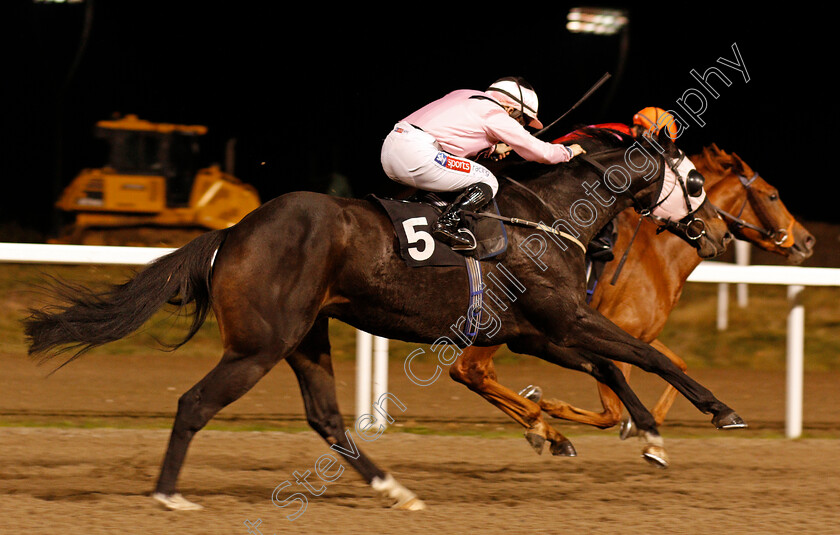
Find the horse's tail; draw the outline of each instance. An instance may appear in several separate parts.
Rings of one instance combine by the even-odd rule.
[[[216,230],[204,234],[173,252],[157,259],[125,283],[112,286],[102,292],[57,280],[52,289],[62,303],[39,310],[30,308],[30,315],[23,322],[30,356],[40,355],[42,362],[69,351],[75,352],[61,367],[76,359],[88,350],[125,337],[138,329],[167,303],[175,305],[181,310],[190,303],[194,303],[190,330],[180,342],[164,344],[173,349],[179,347],[192,338],[202,325],[211,308],[210,280],[214,256],[227,235],[227,230]]]

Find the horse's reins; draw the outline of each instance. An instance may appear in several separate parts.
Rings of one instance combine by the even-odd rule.
[[[608,169],[587,154],[580,154],[578,157],[592,166],[602,173],[602,176],[606,176],[608,172]],[[644,217],[646,217],[650,215],[653,209],[660,205],[664,200],[664,199],[646,208],[641,208],[634,199],[635,210]],[[620,148],[607,151],[603,151],[597,154],[608,154],[614,152],[622,151],[626,152],[626,148]]]

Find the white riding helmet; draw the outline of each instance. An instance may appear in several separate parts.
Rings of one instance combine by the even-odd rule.
[[[511,115],[515,118],[523,114],[529,119],[528,125],[537,129],[543,128],[542,123],[537,119],[538,103],[538,98],[532,86],[521,77],[504,77],[491,84],[486,91],[494,93],[493,97],[504,105],[512,107],[516,109],[518,113]]]

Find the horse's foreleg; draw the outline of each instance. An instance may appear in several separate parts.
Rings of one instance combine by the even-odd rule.
[[[546,439],[550,444],[550,450],[553,455],[575,456],[576,452],[570,441],[543,420],[539,405],[505,387],[498,382],[492,358],[499,346],[489,347],[477,347],[471,346],[464,350],[450,368],[449,372],[452,379],[466,386],[494,405],[526,429],[526,438],[537,453],[541,453]]]
[[[667,414],[676,399],[678,392],[672,385],[667,384],[665,389],[653,409],[652,412],[658,425],[662,425]],[[649,344],[666,356],[684,372],[687,370],[687,366],[683,359],[677,355],[660,341],[656,339]],[[637,434],[638,430],[629,415],[622,423],[620,434],[622,440]]]
[[[424,509],[425,505],[416,495],[378,467],[361,451],[351,437],[345,426],[337,404],[334,373],[332,368],[330,346],[328,336],[328,317],[318,319],[312,329],[297,348],[287,359],[299,382],[309,425],[336,451],[342,454],[344,458],[376,491],[390,499],[394,508],[410,510]]]
[[[642,342],[616,326],[602,315],[594,310],[582,308],[581,320],[571,325],[573,331],[564,336],[565,345],[587,350],[614,360],[628,363],[651,373],[655,373],[672,385],[699,410],[713,415],[712,422],[718,429],[728,429],[746,427],[742,419],[729,407],[714,396],[709,390],[687,375],[674,362],[647,343]]]
[[[672,385],[668,384],[654,407],[652,411],[656,420],[658,425],[662,425],[667,414],[674,402],[678,393]],[[656,339],[650,345],[665,355],[673,362],[684,372],[687,370],[687,366],[683,359],[672,351],[660,341]]]
[[[193,387],[180,397],[176,416],[169,442],[153,497],[168,508],[176,510],[201,509],[199,505],[189,502],[176,492],[176,483],[190,443],[195,434],[206,425],[209,420],[223,408],[238,399],[254,386],[271,368],[277,362],[273,358],[257,356],[242,356],[226,352],[221,362]]]

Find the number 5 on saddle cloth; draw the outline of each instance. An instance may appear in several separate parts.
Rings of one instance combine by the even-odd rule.
[[[477,245],[474,250],[456,252],[448,245],[432,237],[432,227],[448,204],[435,193],[423,193],[419,200],[398,200],[369,196],[373,201],[381,206],[392,222],[398,240],[400,257],[411,267],[438,266],[463,266],[465,255],[480,260],[499,256],[507,250],[507,236],[503,221],[463,214],[463,227],[475,236]],[[498,209],[494,200],[485,210],[498,215]]]

